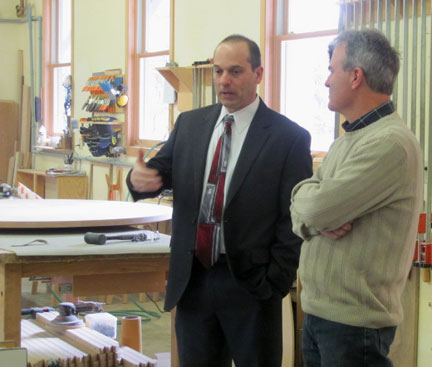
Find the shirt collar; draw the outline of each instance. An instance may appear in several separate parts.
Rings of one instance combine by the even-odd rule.
[[[345,121],[342,125],[343,129],[347,132],[351,132],[360,129],[369,125],[377,121],[383,117],[392,113],[395,111],[394,104],[393,106],[392,100],[381,105],[365,114],[358,119],[351,123]]]
[[[254,117],[259,106],[260,100],[259,96],[257,95],[254,101],[250,104],[242,109],[232,113],[228,112],[225,106],[222,106],[221,112],[219,116],[218,121],[215,127],[216,127],[222,123],[222,120],[225,115],[228,114],[232,115],[234,117],[234,121],[233,128],[240,132],[248,127],[252,121],[253,117]]]

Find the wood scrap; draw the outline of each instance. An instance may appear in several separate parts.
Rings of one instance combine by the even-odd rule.
[[[24,154],[23,152],[22,163],[22,168],[29,169],[31,168],[32,164],[32,156],[31,152],[25,152]]]
[[[84,367],[83,360],[87,354],[79,349],[74,347],[63,340],[57,337],[39,326],[31,320],[21,320],[21,335],[22,333],[21,345],[28,350],[28,358],[29,362],[32,367],[43,367],[45,361],[58,360],[67,365],[67,361],[74,358]]]
[[[17,175],[17,172],[21,165],[22,154],[20,152],[16,152],[15,155],[14,163],[13,176],[13,185],[16,185],[17,181],[16,179]]]
[[[15,156],[11,157],[10,156],[8,168],[7,183],[8,184],[13,187],[14,185],[14,177],[16,176],[15,167]]]
[[[67,339],[71,339],[75,341],[79,344],[91,349],[92,352],[96,354],[105,354],[111,352],[118,352],[119,347],[119,343],[116,341],[92,329],[85,327],[80,327],[82,328],[70,329],[60,331]]]
[[[120,348],[120,355],[122,362],[123,366],[128,367],[152,367],[156,366],[157,360],[148,357],[143,354],[138,352],[130,347],[125,346]]]
[[[0,100],[0,128],[2,139],[1,137],[0,152],[0,178],[2,182],[7,182],[8,170],[10,158],[14,156],[15,152],[18,126],[18,104],[13,101],[7,100]]]
[[[83,326],[74,328],[67,327],[63,328],[56,325],[51,325],[50,322],[58,315],[58,311],[53,311],[49,312],[35,314],[37,323],[54,334],[59,336],[67,342],[84,351],[88,354],[90,367],[115,367],[115,361],[120,359],[118,355],[119,346],[118,342],[96,331]]]
[[[24,69],[23,64],[24,66],[23,55],[23,50],[18,50],[18,64],[17,62],[18,70],[18,75],[19,81],[18,79],[19,100],[18,121],[20,122],[16,125],[18,125],[17,138],[18,148],[17,146],[17,150],[20,145],[22,129],[21,125],[22,117],[22,109],[23,97],[24,75]]]
[[[23,320],[22,329],[22,341],[30,345],[29,354],[33,354],[34,344],[41,349],[36,353],[37,357],[32,358],[32,363],[28,367],[46,367],[44,363],[50,359],[57,359],[62,362],[64,366],[75,367],[151,367],[157,366],[157,360],[151,358],[128,347],[120,347],[118,342],[94,330],[84,326],[75,328],[64,329],[51,326],[50,323],[59,313],[55,311],[36,314],[36,320]],[[44,341],[44,347],[40,345],[42,338],[50,338]],[[71,349],[78,350],[76,354],[70,352]],[[55,346],[51,341],[56,339]],[[34,337],[37,341],[29,341]],[[46,349],[53,353],[50,355]]]
[[[21,130],[20,151],[23,153],[30,151],[31,129],[31,114],[30,107],[31,109],[30,92],[30,87],[26,85],[23,85],[22,94],[21,117]]]

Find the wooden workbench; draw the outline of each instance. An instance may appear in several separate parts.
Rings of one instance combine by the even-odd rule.
[[[169,261],[169,236],[161,234],[159,240],[148,242],[110,241],[102,246],[85,244],[84,233],[90,231],[103,233],[123,230],[125,225],[148,223],[170,219],[172,210],[168,207],[141,203],[75,200],[0,200],[0,340],[14,340],[20,343],[21,297],[21,278],[28,277],[71,276],[73,280],[73,294],[77,296],[151,292],[165,290],[165,282]],[[14,247],[29,242],[35,239],[44,239],[48,244]]]
[[[114,294],[154,292],[163,292],[165,288],[165,279],[169,261],[168,245],[165,253],[157,253],[94,255],[57,256],[17,256],[6,251],[0,249],[0,340],[14,340],[20,343],[21,297],[21,279],[27,277],[73,276],[73,296],[107,295]],[[2,230],[0,236],[2,243],[5,235]]]

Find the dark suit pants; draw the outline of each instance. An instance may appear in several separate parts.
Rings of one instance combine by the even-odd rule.
[[[280,367],[282,355],[282,321],[281,310],[282,300],[280,295],[275,295],[266,300],[258,300],[241,287],[233,280],[226,261],[220,261],[209,270],[204,269],[198,261],[194,261],[191,279],[185,292],[177,306],[176,317],[176,330],[180,363],[180,367],[230,367],[233,359],[236,367]]]

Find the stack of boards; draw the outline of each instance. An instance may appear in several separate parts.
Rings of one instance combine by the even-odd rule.
[[[28,367],[47,367],[51,365],[57,365],[52,361],[58,361],[58,366],[67,367],[153,367],[157,366],[157,360],[148,357],[126,346],[121,347],[117,341],[87,327],[69,328],[63,328],[49,323],[59,314],[54,310],[54,312],[38,313],[35,320],[21,320],[21,346],[27,349],[28,353]]]

